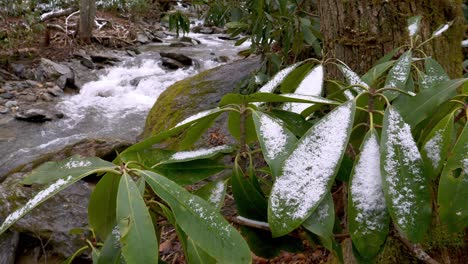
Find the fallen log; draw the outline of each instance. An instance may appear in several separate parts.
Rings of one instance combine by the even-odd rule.
[[[40,16],[40,21],[43,22],[51,19],[69,15],[77,11],[79,9],[77,8],[67,8],[69,9],[65,9],[57,11],[53,11],[45,13]]]

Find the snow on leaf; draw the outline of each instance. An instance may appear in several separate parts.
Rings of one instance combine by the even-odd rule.
[[[266,114],[262,114],[260,118],[260,133],[264,140],[266,152],[266,156],[270,159],[273,160],[279,155],[284,153],[288,138],[283,124],[281,121],[272,118]]]
[[[218,107],[215,108],[203,111],[200,112],[185,119],[175,125],[174,128],[177,127],[181,126],[196,120],[200,119],[209,115],[217,112],[220,111],[220,108]]]
[[[0,235],[13,224],[18,220],[29,212],[45,200],[50,197],[58,191],[63,187],[68,185],[74,180],[71,175],[64,179],[59,179],[49,186],[43,190],[39,192],[23,206],[12,213],[8,215],[0,227]]]
[[[408,51],[403,54],[394,66],[390,71],[385,85],[386,87],[397,88],[401,89],[404,88],[404,85],[408,77],[410,69],[411,64],[411,52]]]
[[[91,161],[83,160],[71,160],[64,164],[62,168],[63,169],[69,169],[76,168],[87,167],[91,165],[92,165]]]
[[[393,107],[388,107],[385,118],[381,146],[383,150],[381,168],[384,181],[384,192],[386,196],[387,205],[394,221],[406,237],[412,241],[417,241],[421,239],[426,230],[427,220],[430,219],[430,211],[429,192],[423,170],[423,164],[421,155],[412,136],[410,126],[404,122],[401,116]]]
[[[297,227],[311,214],[326,194],[335,174],[336,169],[343,154],[349,137],[349,128],[351,127],[354,113],[354,102],[349,102],[337,108],[326,116],[309,130],[298,143],[296,147],[286,159],[281,172],[273,186],[269,201],[269,222],[272,227],[273,234],[276,236],[285,234]]]
[[[434,169],[436,169],[441,159],[441,153],[442,147],[441,145],[443,140],[441,132],[442,132],[442,128],[441,130],[437,131],[435,135],[429,140],[427,142],[423,147],[427,154],[427,157],[431,160],[431,164]]]
[[[419,31],[421,20],[422,17],[420,16],[413,16],[408,19],[408,28],[409,36],[411,37],[415,36],[418,31]]]
[[[369,88],[369,86],[363,81],[362,81],[360,77],[346,65],[341,65],[343,66],[339,68],[341,69],[343,74],[350,85],[360,85],[364,87]],[[361,91],[363,90],[361,88],[357,88],[354,90]]]
[[[222,181],[220,181],[216,183],[215,187],[209,197],[208,200],[211,204],[215,205],[220,204],[222,199],[223,199],[223,195],[225,190],[225,183]]]
[[[211,148],[204,148],[196,150],[190,151],[185,151],[177,152],[171,156],[169,160],[178,161],[187,161],[192,159],[201,158],[207,158],[222,152],[231,151],[232,149],[230,146],[226,145],[222,145]]]
[[[300,95],[307,96],[320,96],[322,93],[323,86],[324,70],[322,65],[318,65],[309,72],[307,76],[303,79],[293,94],[299,94],[299,99]],[[299,114],[304,110],[313,105],[312,104],[304,103],[285,103],[283,106],[283,110],[290,111]],[[301,98],[302,99],[306,98]]]
[[[280,71],[268,82],[263,86],[260,88],[258,92],[271,93],[273,93],[276,87],[285,79],[287,75],[293,71],[299,64],[300,63],[296,63]]]
[[[281,96],[289,98],[298,99],[308,100],[312,101],[316,103],[332,104],[336,104],[336,102],[335,101],[316,96],[305,95],[299,94],[282,94]],[[315,103],[303,103],[289,102],[291,103],[286,103],[283,105],[281,109],[287,111],[293,112],[299,114],[300,114],[305,110],[313,105]]]
[[[435,31],[433,32],[432,36],[435,37],[439,36],[444,32],[447,30],[448,30],[452,23],[447,23],[445,24],[440,27]]]
[[[382,188],[382,184],[380,168],[380,149],[376,134],[372,133],[370,137],[364,142],[360,157],[355,167],[351,183],[351,199],[353,204],[358,212],[355,218],[356,222],[361,223],[355,231],[364,234],[381,229],[382,229],[386,215],[386,208],[384,194]]]

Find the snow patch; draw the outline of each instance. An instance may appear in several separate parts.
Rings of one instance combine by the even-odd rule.
[[[285,79],[287,75],[293,71],[293,70],[300,64],[296,63],[280,71],[268,82],[262,87],[260,88],[258,92],[270,93],[274,92],[275,88]]]
[[[277,179],[273,187],[270,198],[272,212],[277,219],[284,219],[285,215],[293,219],[304,219],[315,205],[320,201],[327,191],[329,181],[334,175],[334,171],[342,155],[343,150],[346,145],[348,136],[347,130],[352,124],[351,115],[352,102],[339,107],[326,116],[312,128],[298,144],[296,148],[286,160],[281,174]]]
[[[274,119],[265,114],[262,114],[260,120],[260,132],[264,140],[266,151],[266,155],[269,159],[274,160],[278,155],[282,154],[285,149],[285,145],[287,144],[287,137],[282,122]]]
[[[220,108],[217,107],[217,108],[206,110],[198,113],[189,117],[178,123],[173,128],[181,126],[196,120],[199,119],[200,119],[214,113],[220,111]]]
[[[435,135],[425,144],[424,149],[426,152],[428,157],[432,163],[431,164],[435,170],[438,166],[440,162],[441,158],[441,144],[443,139],[441,134],[442,130],[442,129],[437,131]]]
[[[216,183],[215,187],[212,191],[209,197],[209,202],[215,205],[218,205],[223,197],[224,190],[225,188],[225,184],[221,181],[220,181]]]
[[[417,206],[413,189],[412,182],[420,184],[419,188],[424,189],[426,188],[421,169],[414,164],[421,163],[421,155],[412,136],[410,126],[404,122],[402,118],[398,112],[390,107],[388,119],[388,140],[385,144],[388,152],[386,159],[384,161],[383,168],[387,176],[385,179],[389,187],[389,194],[393,197],[391,201],[397,215],[397,221],[400,226],[405,227],[409,226],[416,228],[417,224],[412,214],[417,210]],[[400,178],[399,171],[403,168],[407,168],[414,177],[411,181],[404,181]],[[405,153],[402,161],[400,156],[396,153]],[[399,125],[403,123],[401,127]]]
[[[392,77],[389,81],[386,86],[392,88],[403,88],[401,87],[397,87],[398,83],[400,83],[405,82],[408,76],[408,68],[410,64],[410,57],[406,52],[397,63],[391,70]]]
[[[448,29],[450,25],[448,22],[447,24],[445,24],[439,29],[433,33],[433,36],[436,37],[440,35]]]
[[[226,145],[222,145],[213,148],[207,149],[209,148],[204,148],[192,151],[184,151],[178,152],[172,155],[170,159],[171,160],[185,160],[195,158],[212,155],[218,153],[218,152],[227,151],[231,149],[231,147]]]
[[[69,169],[85,167],[88,167],[93,164],[89,161],[83,160],[69,160],[63,167],[62,165],[62,169]]]
[[[351,199],[358,212],[354,221],[361,223],[355,232],[359,232],[365,234],[382,228],[384,222],[386,206],[382,185],[382,181],[380,169],[380,150],[378,141],[376,135],[372,134],[363,144],[362,152],[354,170],[354,174],[352,178],[351,187]]]

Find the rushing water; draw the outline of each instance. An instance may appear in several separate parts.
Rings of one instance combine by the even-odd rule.
[[[236,48],[233,41],[220,40],[217,35],[189,34],[189,36],[201,41],[201,45],[179,48],[169,47],[168,43],[147,45],[140,48],[143,52],[136,57],[125,57],[119,65],[107,69],[100,75],[99,80],[85,84],[79,94],[63,97],[62,101],[55,106],[59,112],[64,113],[65,118],[41,124],[19,122],[15,130],[15,140],[1,142],[0,155],[0,176],[21,164],[30,162],[39,156],[45,153],[56,151],[66,146],[88,138],[104,138],[119,139],[125,141],[134,141],[136,136],[142,131],[146,115],[158,97],[165,89],[176,81],[181,80],[204,70],[221,65],[213,59],[218,56],[228,56],[231,60],[236,59],[238,51],[246,48],[248,44]],[[158,51],[175,52],[185,54],[198,62],[198,66],[176,70],[168,70],[161,66],[161,61],[157,55]]]

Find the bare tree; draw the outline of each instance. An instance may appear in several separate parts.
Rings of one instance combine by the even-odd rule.
[[[80,3],[80,12],[79,35],[79,39],[84,43],[90,43],[91,41],[92,33],[94,22],[96,11],[96,7],[95,0],[81,0]]]

